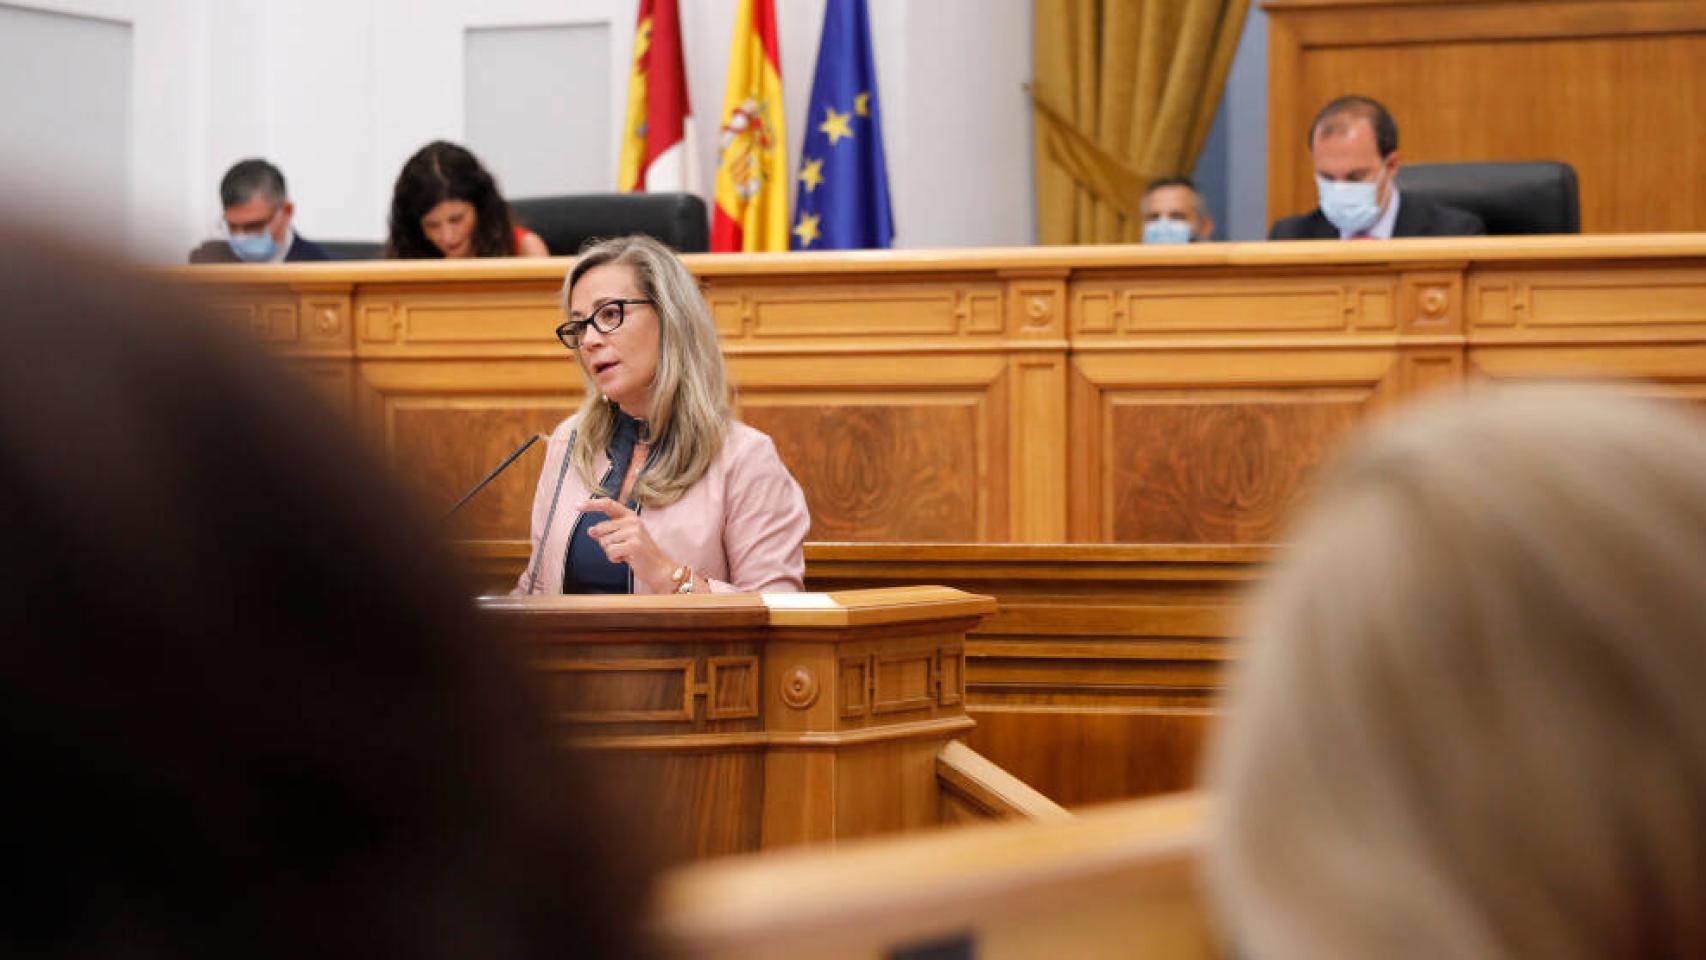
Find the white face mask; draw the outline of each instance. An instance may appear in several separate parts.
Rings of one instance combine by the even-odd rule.
[[[1378,196],[1380,180],[1365,182],[1335,182],[1316,175],[1320,209],[1323,214],[1341,233],[1354,234],[1368,231],[1379,219],[1381,212]]]
[[[1183,220],[1162,217],[1145,222],[1143,232],[1143,244],[1182,244],[1192,242],[1194,238],[1191,225]]]

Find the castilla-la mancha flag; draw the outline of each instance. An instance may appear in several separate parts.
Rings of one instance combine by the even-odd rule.
[[[784,251],[789,249],[787,143],[785,134],[777,25],[773,0],[739,0],[720,129],[711,242],[712,251]]]
[[[698,185],[691,132],[692,127],[677,0],[640,0],[620,161],[618,189],[623,192],[696,192]]]

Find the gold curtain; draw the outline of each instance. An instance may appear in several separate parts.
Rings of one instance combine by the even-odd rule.
[[[1187,175],[1194,167],[1215,116],[1248,9],[1248,0],[1034,0],[1034,118],[1039,236],[1044,244],[1131,242],[1142,238],[1138,209],[1143,188],[1154,178]]]

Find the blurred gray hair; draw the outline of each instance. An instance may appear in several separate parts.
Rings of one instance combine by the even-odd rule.
[[[1706,626],[1706,422],[1676,408],[1603,388],[1531,387],[1483,389],[1425,405],[1366,435],[1327,479],[1254,607],[1206,778],[1219,799],[1209,856],[1212,886],[1243,956],[1252,957],[1546,957],[1554,959],[1706,955]]]

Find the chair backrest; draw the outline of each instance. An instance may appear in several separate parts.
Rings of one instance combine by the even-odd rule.
[[[377,260],[383,258],[385,244],[380,241],[334,240],[319,240],[315,242],[334,260]]]
[[[1479,215],[1491,235],[1580,233],[1580,218],[1577,177],[1569,164],[1553,161],[1410,164],[1401,167],[1397,179],[1402,192]]]
[[[707,251],[710,235],[705,202],[697,195],[685,193],[615,193],[543,197],[512,200],[510,206],[515,220],[541,236],[552,255],[576,255],[587,240],[639,233],[649,235],[682,253]]]

